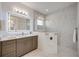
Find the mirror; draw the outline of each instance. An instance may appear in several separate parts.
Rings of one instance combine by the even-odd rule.
[[[8,26],[9,28],[8,29],[9,31],[14,30],[30,30],[30,19],[23,17],[22,18],[20,14],[20,16],[16,16],[16,15],[11,14],[9,15]]]

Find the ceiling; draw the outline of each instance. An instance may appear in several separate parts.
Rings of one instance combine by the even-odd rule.
[[[26,5],[31,8],[40,12],[46,15],[47,15],[56,11],[62,9],[71,5],[75,3],[76,2],[22,2],[22,4]]]

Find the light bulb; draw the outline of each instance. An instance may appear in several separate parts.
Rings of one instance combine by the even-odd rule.
[[[13,8],[13,10],[17,12],[19,10],[17,8]]]

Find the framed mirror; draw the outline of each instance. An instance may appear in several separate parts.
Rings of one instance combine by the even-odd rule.
[[[30,19],[28,17],[21,15],[17,14],[13,14],[9,13],[8,25],[8,29],[9,31],[13,31],[26,30],[30,30]]]

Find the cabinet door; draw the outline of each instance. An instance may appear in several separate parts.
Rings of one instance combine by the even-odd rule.
[[[24,51],[23,53],[24,47],[24,40],[22,39],[17,39],[17,55],[18,57],[24,55]]]
[[[33,49],[37,49],[38,45],[38,36],[33,36]]]
[[[23,50],[27,53],[33,50],[33,41],[32,37],[27,37],[25,41],[25,50]]]
[[[7,41],[3,41],[2,44],[2,56],[7,57],[15,57],[16,55],[16,40],[11,40]]]
[[[0,58],[1,56],[1,41],[0,43]]]
[[[33,46],[33,42],[32,37],[27,37],[25,38],[17,39],[17,54],[18,58],[20,56],[22,56],[31,51],[33,47],[32,44]]]

